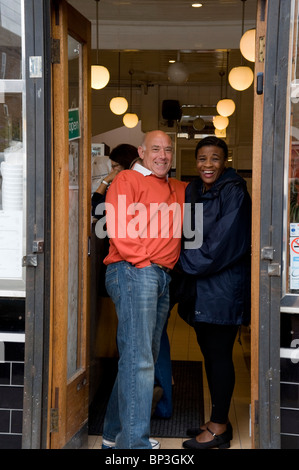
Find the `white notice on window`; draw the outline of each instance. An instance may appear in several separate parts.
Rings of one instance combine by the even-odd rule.
[[[13,212],[0,211],[0,279],[18,279],[22,278],[22,244],[23,232],[22,228],[23,218],[23,211],[11,211]]]

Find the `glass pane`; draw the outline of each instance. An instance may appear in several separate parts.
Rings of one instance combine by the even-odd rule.
[[[69,96],[69,259],[68,282],[68,379],[72,376],[80,366],[80,306],[79,283],[80,261],[80,234],[79,230],[80,222],[80,160],[81,156],[80,121],[80,95],[81,55],[82,51],[81,46],[77,41],[70,36],[68,36]]]
[[[22,79],[22,46],[21,35],[22,31],[21,12],[21,0],[0,0],[0,7],[1,18],[0,25],[0,79]]]
[[[293,2],[293,18],[291,30],[291,34],[290,61],[291,67],[289,75],[290,79],[289,100],[289,123],[286,134],[290,136],[287,145],[289,149],[289,159],[287,171],[288,177],[288,194],[287,213],[285,217],[287,229],[287,238],[288,242],[287,247],[287,264],[285,284],[285,293],[299,293],[299,88],[299,70],[297,44],[298,42],[298,0]]]
[[[25,270],[22,266],[22,259],[25,253],[26,189],[26,144],[24,132],[25,100],[25,87],[22,78],[22,71],[25,59],[22,55],[23,4],[22,0],[0,0],[0,297],[25,297]]]

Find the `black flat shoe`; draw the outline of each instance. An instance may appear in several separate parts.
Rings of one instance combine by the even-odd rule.
[[[207,430],[208,431],[212,434],[213,438],[211,441],[205,442],[199,442],[194,438],[183,442],[183,447],[187,449],[197,449],[195,450],[204,449],[208,449],[212,448],[217,447],[220,449],[229,448],[230,446],[230,432],[227,430],[223,433],[219,435],[214,434],[208,427]]]
[[[204,429],[198,428],[189,428],[191,429],[187,429],[186,434],[189,437],[195,437],[204,431]]]
[[[186,435],[189,437],[195,437],[200,434],[205,430],[201,428],[189,428],[188,430],[187,428]],[[227,431],[231,433],[230,436],[231,436],[230,439],[231,441],[233,438],[233,431],[232,426],[230,422],[228,422],[227,425]]]

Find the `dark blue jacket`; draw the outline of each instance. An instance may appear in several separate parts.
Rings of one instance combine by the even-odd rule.
[[[196,249],[182,249],[179,264],[185,272],[196,275],[196,284],[195,321],[222,324],[248,324],[250,319],[250,284],[251,242],[251,200],[246,188],[246,182],[231,168],[227,168],[208,191],[204,193],[202,180],[198,178],[186,187],[186,202],[191,202],[195,194],[195,202],[203,203],[203,242],[201,247]]]

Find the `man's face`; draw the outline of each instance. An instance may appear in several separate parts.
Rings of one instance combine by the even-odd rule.
[[[143,162],[144,167],[148,169],[156,176],[160,178],[164,178],[170,170],[172,161],[173,153],[173,149],[171,140],[168,135],[161,131],[152,131],[147,135],[143,146],[138,148],[139,155]]]

